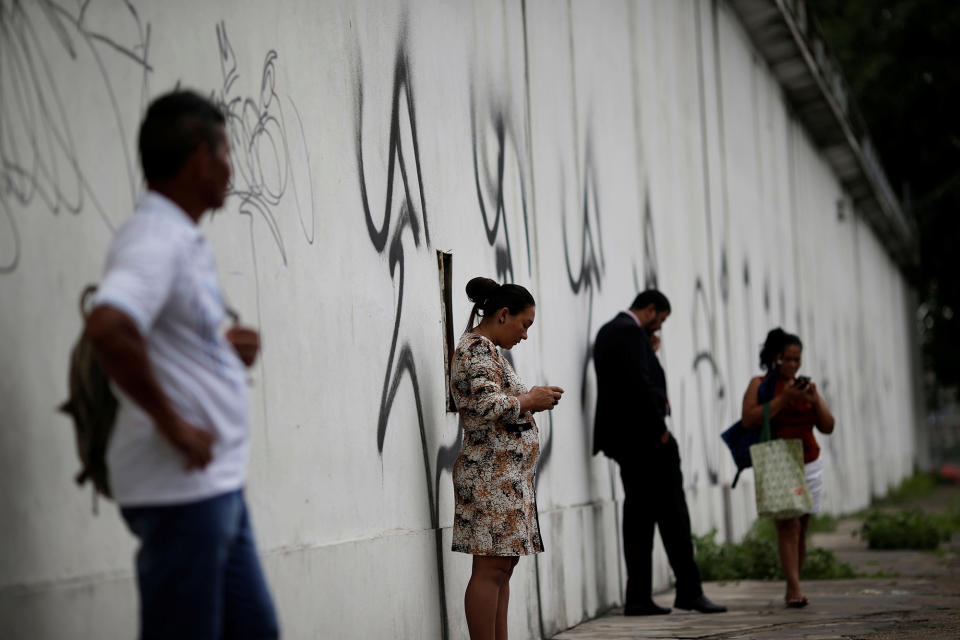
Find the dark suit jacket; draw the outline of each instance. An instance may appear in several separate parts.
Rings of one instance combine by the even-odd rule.
[[[628,312],[621,312],[598,331],[594,347],[593,358],[597,381],[597,398],[593,453],[603,452],[618,462],[648,458],[656,454],[666,427],[664,420],[667,405],[665,377],[650,343],[649,336]]]

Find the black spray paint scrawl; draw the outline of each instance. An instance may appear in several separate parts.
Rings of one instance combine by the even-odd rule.
[[[435,533],[435,546],[438,595],[440,608],[440,636],[445,639],[449,637],[445,591],[442,532],[439,525],[438,484],[443,468],[451,469],[460,446],[459,433],[457,442],[450,447],[441,447],[436,456],[436,471],[432,474],[416,360],[409,341],[401,341],[401,323],[405,293],[405,258],[403,242],[406,233],[417,250],[430,247],[429,227],[421,171],[414,95],[410,82],[409,62],[405,47],[405,40],[402,36],[395,60],[391,105],[386,188],[383,198],[383,223],[378,227],[373,217],[363,153],[364,86],[359,54],[356,59],[356,145],[359,185],[365,224],[371,243],[378,254],[387,253],[390,274],[396,285],[396,306],[393,331],[381,393],[377,432],[377,452],[382,456],[390,416],[400,384],[407,378],[412,387],[416,409],[431,526]],[[403,196],[397,212],[393,200],[394,183],[398,176],[402,184]],[[411,148],[404,147],[401,127],[408,127]]]

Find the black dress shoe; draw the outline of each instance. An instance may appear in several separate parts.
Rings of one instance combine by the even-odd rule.
[[[690,610],[695,610],[702,613],[719,613],[727,611],[727,607],[713,603],[705,595],[701,595],[693,600],[676,600],[673,606],[679,609]]]
[[[628,604],[624,606],[624,616],[638,616],[661,615],[669,614],[671,612],[670,608],[657,606],[652,600],[650,602],[638,604]]]

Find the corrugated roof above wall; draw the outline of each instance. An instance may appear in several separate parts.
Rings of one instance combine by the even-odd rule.
[[[871,143],[866,127],[848,96],[845,82],[838,66],[830,55],[802,0],[729,0],[755,45],[767,61],[786,94],[796,114],[839,177],[855,208],[869,223],[896,262],[904,269],[916,265],[919,259],[918,236],[914,222],[906,216],[897,197],[891,188]]]

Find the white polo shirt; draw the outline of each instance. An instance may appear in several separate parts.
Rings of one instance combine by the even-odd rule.
[[[243,487],[248,457],[249,421],[245,368],[221,330],[226,310],[219,288],[212,251],[196,225],[174,202],[157,193],[149,191],[112,241],[108,254],[104,276],[95,298],[95,306],[109,305],[132,317],[144,337],[154,374],[178,414],[186,421],[215,435],[211,463],[203,470],[185,471],[185,458],[159,432],[148,415],[115,387],[120,404],[114,432],[106,456],[114,498],[122,507],[179,504],[200,500]]]

